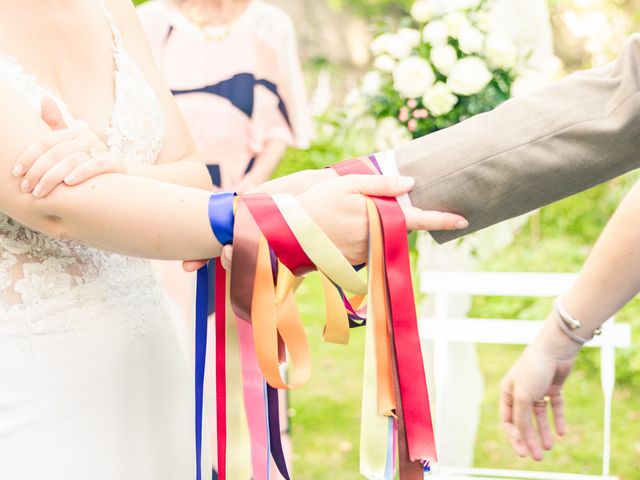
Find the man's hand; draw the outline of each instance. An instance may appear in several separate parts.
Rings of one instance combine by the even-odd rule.
[[[352,264],[356,265],[366,261],[369,248],[369,227],[365,196],[396,197],[407,193],[413,188],[415,180],[410,177],[371,175],[347,175],[316,184],[297,197],[300,204]],[[406,223],[408,230],[453,230],[465,228],[469,225],[464,218],[456,214],[434,211],[427,211],[412,207],[403,207]]]

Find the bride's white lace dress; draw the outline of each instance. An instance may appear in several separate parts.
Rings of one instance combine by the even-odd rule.
[[[193,383],[191,371],[177,341],[165,296],[148,261],[100,251],[75,242],[55,240],[20,224],[0,212],[0,479],[5,480],[108,480],[181,480],[195,477]],[[114,51],[116,98],[107,137],[109,146],[115,154],[130,161],[154,163],[164,138],[164,125],[157,98],[123,46],[121,37],[109,14],[105,12],[114,32]],[[17,94],[26,96],[37,110],[45,91],[13,58],[0,56],[0,78],[13,86]],[[80,126],[60,99],[56,99],[70,125]],[[137,234],[132,224],[131,235]]]

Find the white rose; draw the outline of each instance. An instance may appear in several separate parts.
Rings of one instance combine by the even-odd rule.
[[[458,100],[456,96],[452,94],[447,85],[442,82],[438,82],[426,92],[422,99],[423,103],[432,115],[436,116],[445,115],[451,111],[456,104]]]
[[[473,27],[469,26],[461,31],[459,37],[458,37],[460,49],[465,53],[469,54],[476,53],[480,52],[482,50],[484,41],[484,36],[481,31]]]
[[[456,49],[449,45],[442,45],[432,48],[430,58],[436,69],[445,75],[449,75],[450,71],[452,67],[458,59]]]
[[[388,54],[397,59],[403,59],[412,54],[413,46],[409,38],[400,34],[392,34],[388,39],[385,46],[385,50]]]
[[[449,14],[445,16],[443,20],[447,26],[449,32],[449,36],[457,39],[463,30],[470,27],[470,23],[466,15],[460,12],[455,12]]]
[[[480,10],[475,16],[475,24],[481,31],[488,32],[492,31],[494,28],[494,24],[495,20],[490,10]]]
[[[412,34],[406,32],[402,34],[386,33],[380,35],[374,39],[370,46],[370,49],[374,55],[378,56],[386,53],[397,59],[405,58],[411,54],[413,47],[413,43],[416,43],[416,35],[418,33],[416,30],[416,34]],[[419,43],[419,39],[418,37],[417,43]]]
[[[382,77],[379,71],[370,71],[365,74],[363,78],[362,85],[362,90],[366,95],[373,96],[379,93],[382,85]]]
[[[422,58],[416,56],[412,56],[400,62],[393,72],[394,87],[399,94],[405,98],[416,98],[421,97],[434,82],[436,77],[429,63]]]
[[[376,150],[387,150],[398,146],[411,140],[411,133],[393,117],[385,117],[379,121],[377,130],[376,131]]]
[[[410,28],[400,28],[398,31],[398,35],[405,41],[413,48],[417,47],[420,43],[420,39],[421,35],[419,30],[414,29]]]
[[[451,0],[431,0],[431,6],[433,13],[434,18],[440,17],[452,11],[453,6]]]
[[[423,30],[423,37],[424,41],[434,46],[441,45],[446,43],[449,35],[449,31],[447,26],[445,22],[441,20],[432,21],[425,26]]]
[[[396,61],[387,54],[378,56],[374,61],[375,68],[381,71],[386,72],[392,72],[396,65]]]
[[[386,46],[393,34],[389,33],[383,33],[375,38],[370,44],[370,48],[371,52],[375,55],[380,55],[386,53]]]
[[[488,62],[492,67],[497,68],[509,69],[514,67],[517,61],[517,51],[515,45],[507,38],[496,34],[492,34],[487,38],[486,45],[486,57]]]
[[[410,12],[411,16],[419,23],[425,23],[431,19],[433,14],[431,3],[429,0],[417,0],[412,6]]]
[[[458,61],[452,68],[446,84],[452,92],[461,95],[473,95],[483,90],[491,80],[492,76],[484,61],[477,57],[467,57]]]

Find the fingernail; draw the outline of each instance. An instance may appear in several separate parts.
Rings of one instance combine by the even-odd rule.
[[[64,181],[66,184],[70,184],[74,182],[75,180],[75,176],[73,175],[67,175],[69,176],[65,177]]]
[[[28,192],[30,188],[30,184],[28,180],[25,179],[21,184],[21,191],[26,193],[27,192]]]
[[[464,229],[468,227],[469,226],[469,222],[465,219],[462,219],[456,222],[455,227],[457,229]]]
[[[20,164],[19,164],[15,166],[12,173],[15,176],[19,176],[23,174],[24,172],[24,167]]]
[[[405,188],[412,188],[415,184],[415,179],[412,177],[399,177],[398,184],[399,182],[400,187]]]
[[[42,193],[42,189],[41,185],[37,185],[34,189],[32,193],[35,197],[40,197]]]

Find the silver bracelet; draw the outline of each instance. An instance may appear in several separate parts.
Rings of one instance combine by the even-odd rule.
[[[602,333],[602,329],[598,328],[593,332],[591,338],[584,338],[578,335],[574,332],[583,326],[580,321],[571,316],[564,306],[559,296],[554,303],[555,310],[557,314],[559,327],[571,340],[581,345],[583,345]]]

